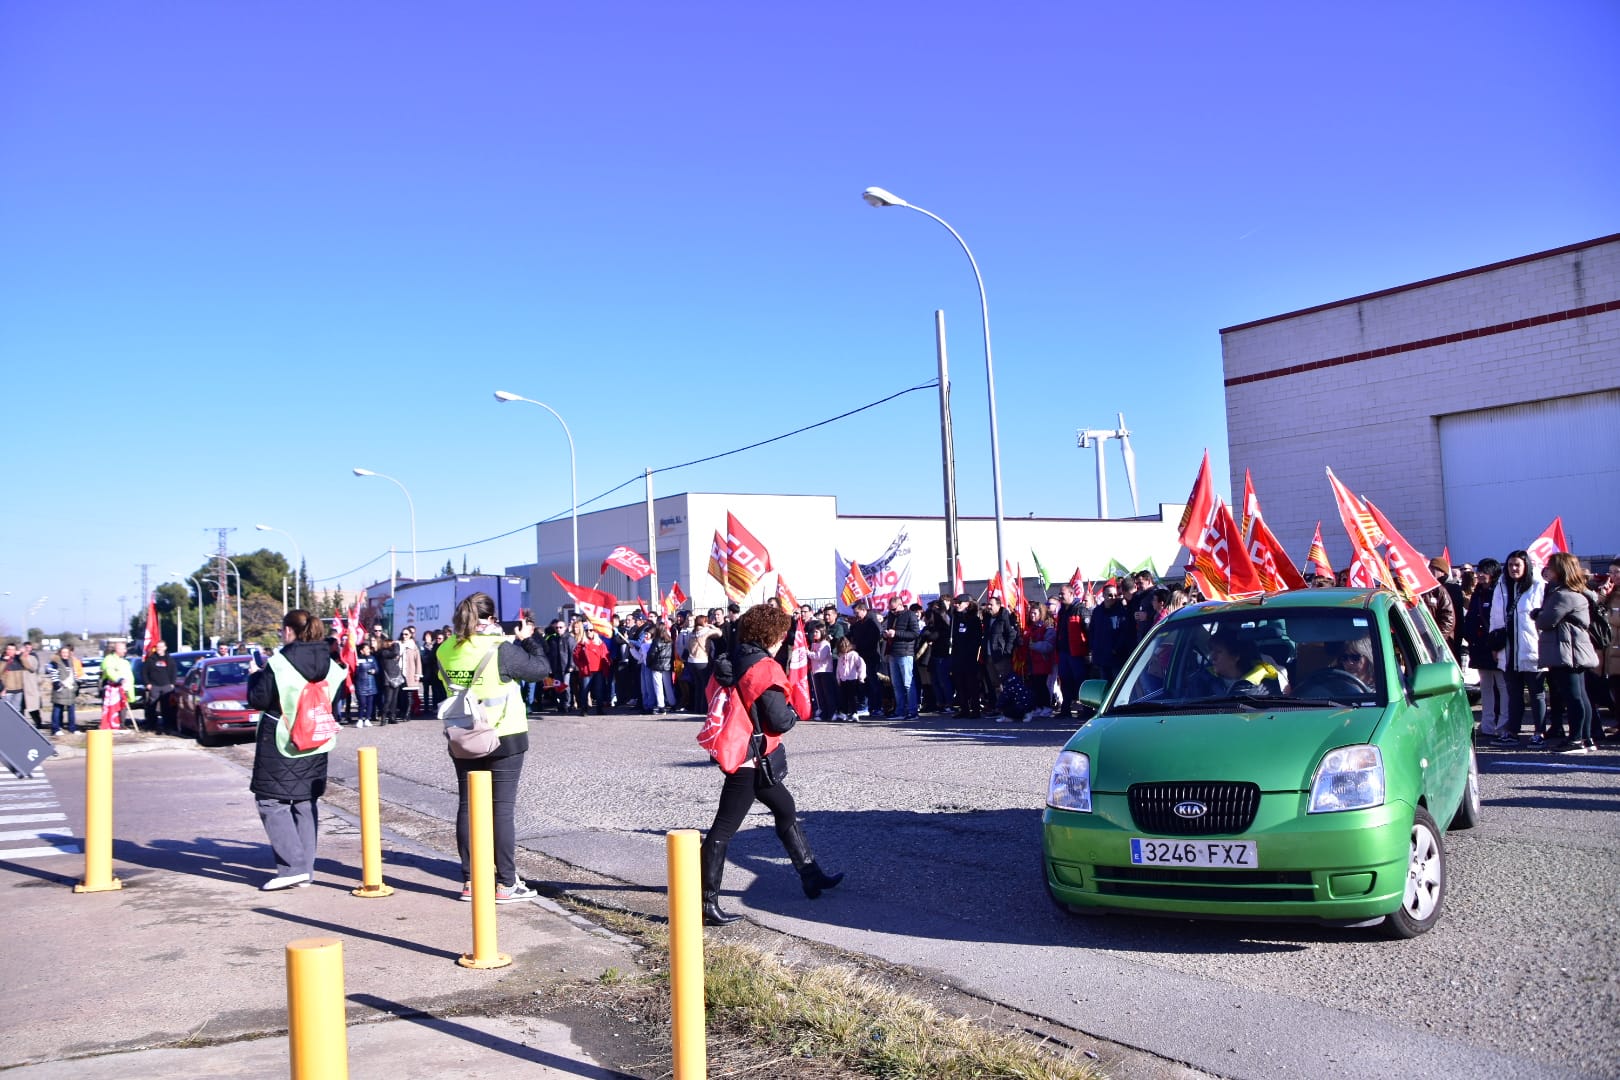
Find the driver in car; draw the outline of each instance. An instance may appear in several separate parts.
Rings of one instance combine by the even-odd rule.
[[[1343,643],[1332,666],[1352,676],[1365,688],[1370,690],[1374,675],[1374,665],[1372,644],[1368,637],[1359,637]]]
[[[1192,689],[1194,697],[1269,697],[1280,693],[1279,671],[1260,652],[1256,644],[1234,633],[1219,631],[1210,640],[1208,649],[1209,667],[1199,674]]]

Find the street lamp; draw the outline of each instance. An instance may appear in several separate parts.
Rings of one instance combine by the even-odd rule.
[[[414,503],[408,490],[401,482],[390,476],[368,469],[356,467],[352,470],[355,475],[361,477],[378,477],[388,480],[398,486],[405,495],[410,509],[413,580],[419,580],[417,564],[416,535],[416,530],[414,510]]]
[[[198,646],[202,649],[206,640],[203,622],[203,595],[201,587],[195,576],[186,575],[170,570],[167,575],[174,578],[189,581],[196,590],[197,598]],[[181,620],[177,615],[177,652],[184,650],[179,640]]]
[[[303,562],[300,545],[292,535],[284,530],[265,524],[256,524],[255,529],[259,531],[268,531],[277,532],[286,537],[292,542],[299,561],[299,567],[294,570],[294,583],[295,587],[294,608],[301,608],[301,593],[300,572]],[[283,591],[283,601],[285,605],[285,595]]]
[[[544,403],[503,390],[499,390],[493,393],[499,402],[522,401],[537,405],[551,413],[562,426],[569,444],[571,469],[571,513],[573,560],[573,581],[579,584],[579,550],[577,514],[578,501],[577,494],[577,461],[575,453],[575,445],[569,427],[557,411]]]
[[[999,461],[999,440],[987,300],[981,273],[970,249],[961,236],[951,225],[934,213],[910,203],[880,187],[867,187],[861,197],[872,207],[896,206],[911,209],[939,223],[954,237],[968,258],[979,290],[985,345],[985,364],[986,368],[997,557],[997,572],[1005,575],[1001,473]]]

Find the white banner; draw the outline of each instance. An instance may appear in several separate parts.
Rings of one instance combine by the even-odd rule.
[[[875,561],[860,563],[862,573],[872,590],[867,602],[876,610],[879,601],[897,600],[906,605],[921,601],[912,586],[911,549],[907,532],[902,530]],[[841,594],[844,583],[848,576],[850,563],[835,550],[835,592]],[[847,614],[852,610],[838,594],[836,601],[840,611]]]

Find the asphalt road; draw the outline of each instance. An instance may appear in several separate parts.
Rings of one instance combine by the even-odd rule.
[[[1411,942],[1385,941],[1376,931],[1123,917],[1075,918],[1050,905],[1040,879],[1039,823],[1050,763],[1069,732],[1050,723],[1004,725],[926,718],[914,723],[802,724],[789,736],[792,788],[812,842],[827,863],[850,874],[843,887],[812,903],[803,897],[761,807],[732,845],[726,902],[767,926],[916,968],[983,997],[1216,1074],[1235,1077],[1620,1076],[1620,752],[1564,760],[1538,751],[1480,752],[1486,816],[1480,828],[1446,836],[1450,879],[1445,913],[1437,929]],[[537,718],[517,811],[520,844],[649,891],[662,888],[664,831],[709,826],[721,778],[694,742],[697,718]],[[352,779],[356,745],[378,745],[384,799],[444,818],[454,815],[454,779],[435,720],[345,734],[332,776]]]

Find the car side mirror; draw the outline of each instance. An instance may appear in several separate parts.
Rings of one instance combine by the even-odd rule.
[[[1463,686],[1461,675],[1455,664],[1447,662],[1432,662],[1418,665],[1412,678],[1411,693],[1414,699],[1421,699],[1443,695],[1461,690]]]
[[[1106,692],[1108,684],[1106,680],[1097,679],[1083,681],[1078,690],[1078,698],[1081,704],[1095,710],[1100,707],[1103,698]]]

